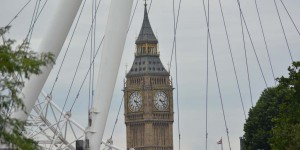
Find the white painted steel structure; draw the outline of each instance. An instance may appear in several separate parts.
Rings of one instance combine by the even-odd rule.
[[[27,121],[31,124],[31,126],[27,126],[25,135],[36,140],[44,149],[64,149],[68,148],[72,150],[75,150],[74,143],[78,140],[84,140],[86,133],[86,129],[72,118],[72,113],[63,111],[57,104],[55,104],[51,96],[42,91],[43,98],[39,99],[35,106],[33,108],[34,111],[31,113]],[[117,150],[121,150],[121,148],[114,146],[107,142],[99,141],[109,149]]]
[[[51,23],[49,27],[48,32],[45,36],[39,48],[40,52],[50,52],[55,55],[54,59],[55,61],[58,56],[64,43],[76,15],[81,4],[82,0],[61,0]],[[42,68],[42,74],[38,75],[32,75],[28,81],[26,81],[22,92],[25,95],[22,99],[26,109],[26,114],[23,110],[18,110],[12,114],[12,118],[16,118],[20,120],[26,120],[32,109],[50,73],[52,69],[53,65],[49,65]]]
[[[32,126],[28,128],[29,133],[25,133],[28,137],[40,139],[40,144],[49,145],[46,149],[63,149],[68,148],[73,150],[75,149],[74,144],[76,140],[83,139],[86,135],[89,140],[90,150],[99,150],[101,144],[116,150],[121,150],[121,149],[110,144],[102,141],[107,118],[111,102],[113,92],[125,43],[132,6],[133,0],[112,0],[107,23],[105,35],[104,48],[101,57],[99,74],[96,88],[96,92],[91,111],[92,123],[90,127],[86,130],[79,124],[71,118],[71,112],[65,112],[54,103],[51,96],[43,92],[44,97],[44,101],[40,101],[36,102],[49,75],[52,69],[53,65],[49,65],[40,69],[43,73],[37,76],[32,75],[28,81],[25,81],[25,85],[22,91],[23,95],[24,93],[23,102],[27,111],[18,110],[12,114],[12,117],[20,120],[29,120],[35,127]],[[40,52],[49,52],[54,54],[54,60],[56,60],[59,54],[78,11],[82,0],[61,0],[48,31],[39,48]],[[72,140],[67,140],[67,134],[68,130],[71,130],[73,134]],[[80,134],[75,133],[74,128],[77,128],[80,132]],[[35,113],[32,113],[28,119],[28,114],[30,114],[33,108]],[[42,135],[47,138],[42,138],[38,135]],[[50,114],[54,116],[49,119]],[[62,117],[57,117],[61,115]]]
[[[68,148],[72,150],[75,150],[75,147],[71,144],[75,144],[76,140],[84,139],[85,135],[85,128],[78,123],[72,119],[72,114],[69,112],[64,112],[58,105],[54,103],[51,96],[42,91],[43,98],[38,100],[38,102],[33,108],[34,111],[31,113],[27,121],[32,125],[27,127],[27,131],[26,136],[34,139],[45,149],[64,149]]]
[[[106,27],[105,36],[104,46],[101,57],[100,64],[99,74],[97,83],[96,88],[95,97],[93,103],[91,112],[92,116],[92,124],[88,131],[88,135],[90,150],[99,150],[101,144],[100,141],[103,137],[105,127],[110,106],[113,93],[120,64],[125,43],[129,22],[133,1],[134,0],[112,0],[111,3],[108,19]]]

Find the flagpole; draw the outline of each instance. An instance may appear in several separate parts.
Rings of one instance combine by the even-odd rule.
[[[221,145],[221,150],[223,150],[223,145],[222,136],[221,138],[221,142],[222,140]]]
[[[221,138],[217,143],[217,144],[221,144],[221,150],[223,150],[223,145],[222,136]]]

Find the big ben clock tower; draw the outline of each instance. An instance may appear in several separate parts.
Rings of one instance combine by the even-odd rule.
[[[135,58],[131,68],[126,75],[126,81],[124,87],[124,98],[125,118],[127,141],[127,149],[132,148],[136,150],[173,150],[173,123],[174,119],[173,114],[173,89],[169,72],[164,67],[159,57],[158,42],[152,30],[147,13],[147,5],[145,4],[143,24],[138,37],[135,43],[136,47]]]

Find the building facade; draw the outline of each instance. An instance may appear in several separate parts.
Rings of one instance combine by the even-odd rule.
[[[174,119],[173,104],[173,90],[172,83],[170,79],[170,75],[161,62],[158,47],[158,41],[153,32],[149,20],[147,10],[147,5],[145,4],[143,24],[138,37],[135,43],[136,47],[135,58],[131,68],[126,75],[126,80],[124,86],[124,102],[127,145],[127,149],[133,148],[136,150],[173,150],[173,123]]]

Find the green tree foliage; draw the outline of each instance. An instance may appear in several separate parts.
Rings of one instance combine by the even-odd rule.
[[[287,89],[288,91],[279,109],[279,114],[272,120],[276,124],[272,131],[272,137],[270,140],[271,147],[275,150],[283,150],[287,149],[292,150],[300,150],[300,62],[294,62],[292,67],[288,67],[289,73],[289,77],[282,77],[278,79],[279,83],[278,88],[283,89]]]
[[[0,36],[2,40],[0,43],[0,108],[0,140],[12,145],[17,148],[22,149],[38,149],[37,143],[32,140],[25,137],[22,133],[26,124],[25,122],[10,118],[11,112],[15,109],[19,108],[24,109],[21,99],[21,91],[23,87],[25,79],[29,79],[32,74],[37,75],[41,73],[40,67],[45,66],[50,63],[53,63],[53,55],[49,53],[45,54],[38,54],[30,50],[29,49],[29,45],[27,42],[23,42],[20,46],[15,46],[15,41],[10,39],[6,39],[5,35],[8,31],[10,27],[0,28]]]
[[[260,149],[269,150],[270,148],[270,144],[269,146],[268,140],[271,136],[271,131],[275,124],[272,121],[273,118],[278,115],[279,108],[286,94],[286,90],[281,90],[277,87],[271,87],[273,88],[268,88],[263,91],[255,107],[251,108],[249,112],[249,116],[244,126],[244,132],[245,130],[244,139],[244,145],[245,149],[253,150]]]
[[[300,71],[300,62],[293,62],[292,66],[288,68],[289,73],[289,77],[283,77],[276,79],[279,83],[278,86],[270,88],[265,89],[261,95],[255,107],[251,108],[249,112],[249,116],[244,126],[244,149],[262,149],[267,150],[271,149],[278,150],[300,150]]]

